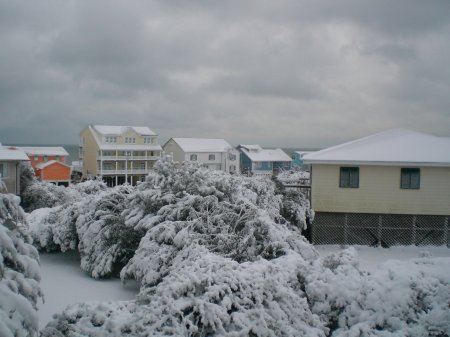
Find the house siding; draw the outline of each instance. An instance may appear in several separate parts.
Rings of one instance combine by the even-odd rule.
[[[97,176],[97,155],[99,148],[93,135],[91,131],[89,127],[87,127],[81,132],[80,137],[81,137],[80,141],[84,151],[82,161],[83,159],[83,174],[88,175]],[[84,138],[84,144],[82,143]]]
[[[8,166],[8,176],[6,177],[2,177],[2,180],[6,186],[7,190],[8,193],[17,194],[21,193],[20,192],[20,180],[18,176],[17,175],[19,162],[0,161],[0,163],[1,163]]]
[[[70,167],[60,164],[56,162],[38,171],[39,176],[42,180],[49,181],[60,182],[58,181],[65,182],[69,182],[70,180],[70,171],[71,171]]]
[[[450,167],[419,167],[421,171],[420,184],[420,189],[400,189],[401,167],[369,166],[359,166],[359,188],[339,188],[340,167],[346,165],[326,165],[312,164],[312,207],[317,212],[378,213],[389,214],[448,215],[450,202]]]

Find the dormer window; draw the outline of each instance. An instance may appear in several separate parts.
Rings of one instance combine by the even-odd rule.
[[[132,144],[130,143],[135,143],[136,141],[137,140],[133,137],[125,137],[125,143]]]
[[[106,136],[106,140],[105,138],[106,143],[116,143],[117,139],[117,137],[113,136]]]

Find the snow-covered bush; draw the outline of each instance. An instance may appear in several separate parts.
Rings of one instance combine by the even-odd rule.
[[[22,336],[37,336],[38,328],[38,321],[36,305],[38,300],[42,295],[39,285],[40,276],[38,251],[31,245],[31,239],[22,227],[24,223],[24,214],[19,204],[19,197],[9,194],[0,194],[0,335],[5,337]]]
[[[83,183],[72,185],[68,187],[61,186],[57,186],[51,183],[39,181],[34,177],[30,178],[30,169],[24,169],[20,180],[24,182],[23,190],[21,194],[22,198],[22,205],[27,212],[42,208],[50,208],[62,205],[66,205],[82,199],[89,195],[96,194],[107,189],[106,184],[99,180],[90,180]]]
[[[450,258],[437,258],[431,259],[427,257],[409,261],[390,261],[384,264],[372,274],[363,273],[358,270],[358,261],[355,249],[351,248],[344,251],[316,261],[313,265],[313,271],[306,276],[306,291],[312,312],[320,316],[331,330],[333,336],[345,337],[352,336],[410,336],[414,337],[425,336],[450,336],[450,330]]]
[[[136,300],[127,302],[79,304],[70,306],[43,330],[43,336],[225,336],[434,336],[449,336],[450,259],[434,260],[425,257],[412,262],[385,265],[384,269],[371,274],[360,271],[356,252],[353,248],[321,259],[313,248],[301,235],[301,230],[314,216],[303,194],[277,190],[271,180],[228,175],[189,164],[178,167],[169,162],[159,162],[146,181],[136,187],[122,186],[104,191],[98,190],[71,204],[31,213],[32,222],[44,224],[42,229],[33,233],[47,233],[38,241],[41,246],[78,247],[82,258],[82,268],[95,277],[108,276],[124,265],[121,274],[122,279],[135,278],[141,282],[140,292]]]
[[[295,169],[288,170],[284,170],[278,173],[275,179],[287,185],[291,184],[292,185],[296,185],[302,180],[311,178],[310,177],[310,172],[309,172],[294,168]]]
[[[81,258],[81,268],[95,278],[107,276],[120,271],[134,254],[145,232],[126,225],[124,217],[122,214],[128,203],[127,199],[133,188],[127,184],[123,186],[118,186],[105,193],[101,193],[98,197],[92,198],[88,205],[90,207],[79,213],[75,224],[79,240],[78,248]]]

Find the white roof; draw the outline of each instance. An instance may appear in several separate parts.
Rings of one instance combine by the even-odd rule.
[[[99,125],[93,125],[93,128],[99,133],[103,135],[120,135],[124,133],[129,129],[133,130],[137,133],[142,136],[155,136],[156,134],[151,129],[147,127],[129,126],[119,126]]]
[[[40,163],[36,165],[36,168],[41,169],[42,169],[51,165],[55,163],[57,163],[63,165],[67,167],[71,167],[70,166],[66,164],[56,160],[50,160],[52,161],[44,162]]]
[[[114,144],[116,143],[110,144],[105,144],[103,143],[98,145],[101,150],[110,150],[127,151],[125,150],[134,151],[161,151],[162,149],[163,148],[159,145],[141,144]]]
[[[181,148],[185,152],[225,152],[234,148],[230,144],[223,139],[194,138],[172,138]]]
[[[40,155],[59,156],[67,156],[69,155],[67,151],[62,147],[14,147],[22,150],[29,155]]]
[[[24,151],[17,149],[9,149],[5,147],[0,146],[0,161],[28,161],[29,159],[27,155]]]
[[[400,129],[394,129],[379,133],[309,154],[303,157],[304,162],[308,164],[322,163],[323,164],[359,164],[376,165],[439,166],[450,166],[450,137],[440,137],[408,130]]]
[[[294,153],[296,153],[300,155],[301,156],[315,152],[313,151],[294,151]]]
[[[244,148],[250,151],[261,151],[262,149],[262,147],[261,146],[256,144],[250,145],[246,145],[240,144],[239,147]]]
[[[260,162],[264,161],[275,162],[291,162],[291,158],[282,150],[280,148],[274,149],[263,149],[258,145],[240,145],[240,150],[248,157],[249,157],[252,162]]]

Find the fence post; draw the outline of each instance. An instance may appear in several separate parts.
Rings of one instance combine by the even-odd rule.
[[[411,245],[416,245],[416,228],[417,216],[415,215],[413,215],[412,220],[412,230]]]
[[[377,232],[378,240],[378,246],[381,246],[382,236],[382,216],[381,213],[378,217],[378,234]]]

